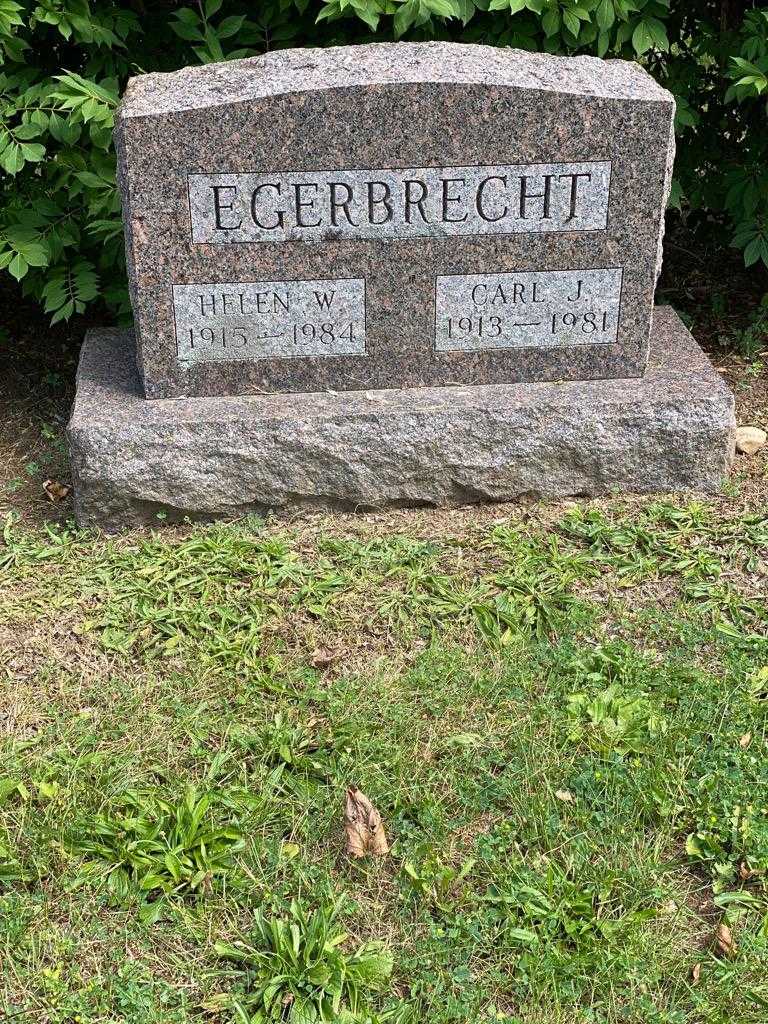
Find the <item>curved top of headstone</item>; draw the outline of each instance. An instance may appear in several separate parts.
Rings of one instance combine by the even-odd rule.
[[[628,100],[669,100],[673,99],[638,63],[586,56],[564,57],[500,47],[437,41],[418,43],[379,43],[356,46],[279,50],[252,58],[185,68],[177,72],[145,74],[130,79],[119,111],[122,118],[140,117],[250,101],[290,93],[371,86],[423,83],[480,85]]]

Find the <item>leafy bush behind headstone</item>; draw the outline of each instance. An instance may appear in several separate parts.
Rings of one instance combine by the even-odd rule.
[[[768,90],[768,9],[757,10],[746,0],[475,0],[201,0],[197,6],[179,6],[165,0],[0,0],[0,270],[21,281],[24,292],[39,301],[54,322],[82,312],[90,303],[103,302],[116,314],[128,313],[119,194],[116,187],[112,129],[119,95],[129,75],[145,71],[170,71],[192,63],[228,60],[282,47],[359,43],[379,40],[444,38],[559,53],[638,59],[677,99],[678,156],[670,204],[686,216],[714,219],[726,240],[743,250],[745,265],[768,264],[768,139],[765,106]]]

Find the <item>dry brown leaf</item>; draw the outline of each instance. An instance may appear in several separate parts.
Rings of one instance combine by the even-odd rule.
[[[324,646],[319,646],[312,652],[311,659],[311,663],[314,668],[321,669],[328,668],[336,659],[336,654],[328,648]]]
[[[377,856],[387,855],[389,850],[380,814],[368,798],[357,787],[353,786],[346,790],[344,815],[347,852],[351,857],[360,858],[370,854]]]
[[[574,798],[572,793],[567,790],[557,790],[555,793],[555,797],[560,801],[570,803],[574,802]]]
[[[739,746],[743,749],[749,746],[752,738],[751,732],[747,732],[740,737],[739,742]]]
[[[701,963],[697,963],[693,965],[691,972],[692,982],[693,986],[699,983],[701,972]]]
[[[739,865],[739,876],[741,880],[745,881],[749,879],[753,876],[754,872],[749,868],[746,862],[742,861]]]
[[[50,479],[46,479],[43,483],[43,489],[48,498],[53,502],[57,502],[67,498],[73,489],[70,485],[63,484],[58,481]]]
[[[716,931],[716,946],[718,951],[728,957],[735,955],[737,947],[730,927],[724,922],[720,922]]]

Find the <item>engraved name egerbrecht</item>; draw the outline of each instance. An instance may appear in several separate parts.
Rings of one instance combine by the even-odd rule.
[[[375,239],[535,232],[594,231],[606,228],[611,168],[609,161],[433,168],[214,174],[194,174],[187,177],[193,241],[197,243],[320,241],[341,238]]]

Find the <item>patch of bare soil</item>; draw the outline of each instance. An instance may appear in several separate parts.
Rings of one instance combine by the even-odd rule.
[[[71,497],[59,502],[51,501],[42,487],[46,480],[69,484],[69,467],[64,433],[74,392],[74,382],[80,345],[86,330],[94,321],[93,317],[51,327],[39,307],[23,297],[5,273],[0,278],[0,436],[0,517],[11,510],[30,523],[61,522],[73,517]]]

